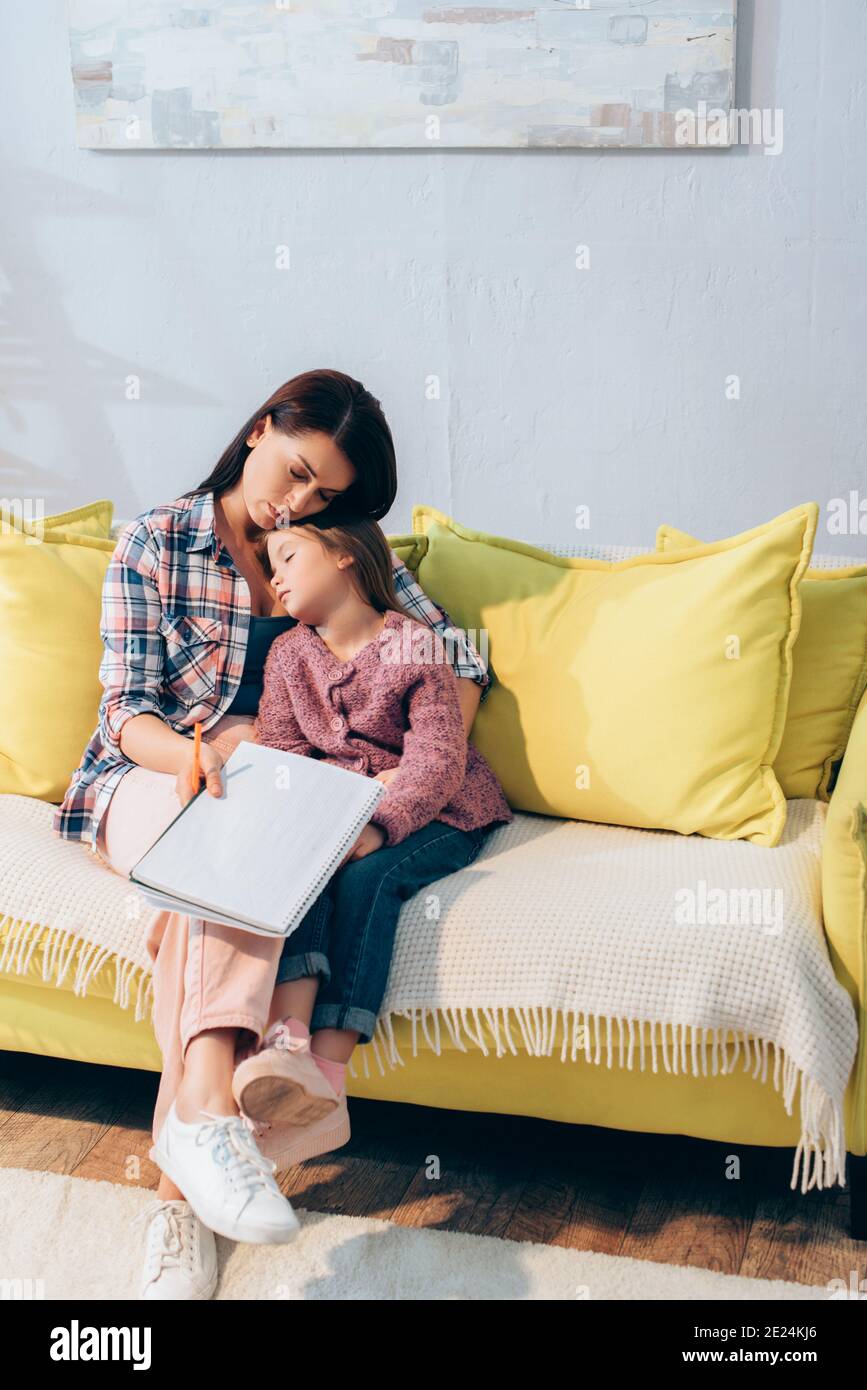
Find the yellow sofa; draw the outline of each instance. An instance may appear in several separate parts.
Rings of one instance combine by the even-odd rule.
[[[479,1022],[481,1047],[458,1048],[443,1028],[441,1056],[421,1041],[414,1057],[408,1019],[392,1019],[395,1040],[405,1064],[394,1068],[378,1066],[373,1045],[358,1050],[346,1082],[349,1096],[398,1101],[444,1108],[534,1116],[572,1124],[588,1124],[633,1131],[681,1134],[734,1144],[796,1147],[799,1133],[798,1114],[787,1115],[780,1094],[739,1066],[729,1074],[701,1076],[593,1064],[579,1053],[575,1061],[561,1061],[559,1027],[550,1056],[495,1055],[494,1040],[483,1018]],[[867,863],[867,693],[860,703],[829,802],[823,851],[823,916],[832,963],[857,1012],[860,1046],[845,1097],[845,1127],[852,1201],[852,1235],[867,1240]],[[26,952],[11,953],[0,973],[0,1047],[4,1049],[154,1071],[160,1069],[160,1056],[149,1020],[135,1021],[134,1012],[114,1004],[118,962],[108,958],[90,978],[85,996],[74,994],[75,958],[71,960],[60,988],[44,967],[48,943],[36,937]],[[0,923],[0,957],[11,925],[4,919]]]

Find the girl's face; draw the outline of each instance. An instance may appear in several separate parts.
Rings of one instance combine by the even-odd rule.
[[[324,433],[314,432],[291,436],[273,429],[270,416],[246,439],[251,451],[246,460],[242,480],[244,502],[252,521],[262,529],[272,529],[277,525],[321,511],[337,496],[348,489],[355,480],[355,469],[331,438]]]
[[[271,584],[287,613],[305,624],[315,626],[325,624],[333,611],[345,598],[352,584],[349,574],[353,561],[350,555],[327,551],[316,537],[294,527],[277,529],[267,542],[270,562],[274,572]]]

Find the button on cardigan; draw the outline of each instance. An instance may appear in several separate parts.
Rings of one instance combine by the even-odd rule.
[[[404,615],[389,610],[381,633],[358,651],[352,660],[341,664],[312,627],[301,623],[276,638],[268,653],[255,731],[257,743],[322,760],[370,776],[399,767],[370,820],[385,832],[387,844],[396,844],[435,819],[465,830],[514,819],[499,782],[483,757],[466,739],[454,673],[439,635]]]

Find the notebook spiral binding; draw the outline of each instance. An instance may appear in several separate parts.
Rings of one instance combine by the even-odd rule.
[[[374,809],[386,791],[385,785],[372,779],[370,796],[367,804],[360,811],[358,816],[341,840],[334,854],[322,870],[319,876],[300,906],[283,920],[283,927],[288,929],[289,921],[297,917],[296,926],[300,924],[308,910],[320,895],[331,876],[334,866],[340,862],[344,854],[357,838],[369,820],[368,812]]]

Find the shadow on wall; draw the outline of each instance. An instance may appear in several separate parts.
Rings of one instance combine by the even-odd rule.
[[[64,245],[69,220],[129,216],[129,204],[91,188],[0,159],[0,184],[6,191],[10,214],[0,220],[0,274],[5,282],[0,329],[0,350],[4,365],[0,388],[0,415],[5,434],[45,439],[47,431],[33,427],[37,407],[56,415],[50,458],[29,457],[0,445],[0,497],[43,498],[46,513],[63,510],[100,496],[134,495],[138,485],[123,462],[108,411],[124,403],[127,378],[133,375],[147,381],[150,394],[162,406],[212,406],[219,398],[164,376],[131,353],[122,357],[82,338],[65,306]],[[57,250],[53,259],[40,251],[54,236]],[[147,473],[147,464],[133,460],[133,471]],[[121,337],[131,337],[132,326],[121,324]],[[131,278],[137,273],[133,256],[127,259]],[[119,244],[117,255],[128,255],[127,248]]]

